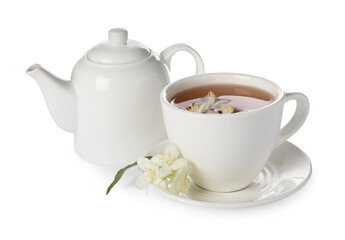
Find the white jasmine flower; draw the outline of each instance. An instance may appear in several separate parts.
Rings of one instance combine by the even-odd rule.
[[[162,154],[158,154],[152,157],[151,161],[155,162],[157,164],[161,167],[169,167],[170,169],[171,165],[175,162],[175,160],[179,158],[180,154],[179,150],[176,144],[172,143],[169,143],[164,149]],[[164,169],[167,170],[167,168]]]
[[[227,104],[231,101],[227,99],[217,99],[216,103],[211,107],[214,109],[216,109],[221,107],[222,105]]]
[[[166,187],[163,185],[166,185],[162,183],[163,179],[161,178],[163,178],[170,174],[171,173],[165,174],[167,173],[163,174],[158,170],[160,170],[158,165],[154,162],[144,157],[140,157],[137,161],[138,166],[142,173],[137,179],[136,182],[136,186],[139,188],[147,188],[149,184],[153,184],[165,190]]]
[[[203,113],[207,111],[208,109],[209,111],[210,105],[208,102],[206,102],[202,104],[200,108],[200,113]]]
[[[176,160],[171,166],[172,170],[176,170],[183,169],[188,167],[188,162],[187,160],[183,158],[180,158]]]
[[[140,157],[137,161],[137,164],[142,174],[137,178],[136,183],[137,188],[147,188],[150,184],[155,186],[163,190],[171,192],[173,194],[185,193],[188,191],[190,184],[190,180],[188,175],[191,173],[192,168],[190,164],[186,159],[182,157],[180,152],[176,144],[170,143],[164,149],[162,154],[157,154],[153,156],[150,160],[144,157]]]
[[[209,105],[208,102],[202,101],[200,102],[198,102],[194,104],[187,108],[185,108],[189,111],[194,112],[203,113],[209,109]]]
[[[234,108],[230,105],[226,106],[227,105],[223,105],[221,108],[222,114],[229,114],[234,112]]]
[[[210,90],[205,98],[206,101],[208,102],[210,106],[213,106],[214,105],[216,101],[216,97],[214,93],[211,91]]]
[[[159,176],[162,178],[167,176],[171,174],[172,172],[172,168],[168,166],[163,166],[165,167],[161,167],[159,170]]]
[[[172,180],[172,182],[170,188],[170,193],[177,195],[181,193],[185,195],[188,191],[190,187],[191,179],[190,181],[189,175],[192,171],[192,169],[191,165],[187,162],[187,166],[183,167],[185,168],[180,168],[176,173]]]
[[[188,111],[202,113],[216,113],[216,114],[218,113],[212,110],[216,109],[221,107],[222,105],[227,104],[231,101],[227,99],[221,99],[216,97],[214,93],[212,91],[208,91],[210,92],[200,101],[196,102],[191,106],[186,108]]]
[[[163,156],[165,156],[172,159],[176,159],[180,156],[180,152],[177,145],[173,143],[169,143],[164,149],[163,152]]]
[[[157,154],[153,156],[150,161],[154,162],[155,163],[159,166],[160,166],[160,167],[164,165],[163,162],[164,164],[163,155],[161,154]]]
[[[139,157],[137,161],[119,170],[116,175],[113,181],[108,188],[106,194],[108,194],[113,187],[120,179],[126,170],[137,165],[141,173],[139,177],[136,180],[136,184],[137,188],[145,188],[147,189],[149,185],[153,185],[161,189],[161,190],[168,191],[174,194],[185,193],[188,191],[190,184],[190,180],[188,175],[191,173],[192,169],[190,164],[181,154],[176,144],[171,143],[167,145],[162,154],[157,154],[153,156]]]

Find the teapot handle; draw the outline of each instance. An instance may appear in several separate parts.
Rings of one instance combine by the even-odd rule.
[[[169,70],[171,69],[170,65],[172,57],[176,52],[182,51],[186,51],[192,55],[193,56],[196,63],[196,74],[201,74],[205,72],[204,68],[204,64],[202,59],[198,52],[194,50],[194,49],[187,45],[182,43],[180,43],[168,47],[163,51],[161,52],[161,56],[164,60]]]

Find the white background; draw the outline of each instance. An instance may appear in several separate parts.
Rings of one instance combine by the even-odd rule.
[[[323,239],[344,239],[344,181],[345,161],[344,157],[345,91],[345,10],[340,1],[211,1],[143,1],[39,1],[1,1],[0,6],[0,66],[1,70],[0,105],[0,239],[194,239],[198,238],[217,239],[299,239],[319,237]],[[259,207],[240,209],[212,209],[197,207],[171,201],[152,191],[147,195],[133,186],[138,171],[132,168],[107,197],[105,192],[117,169],[110,167],[101,167],[84,161],[75,154],[73,148],[73,135],[58,129],[48,111],[42,95],[35,81],[24,73],[31,64],[38,62],[62,78],[69,79],[73,66],[82,55],[95,44],[106,39],[108,30],[114,27],[123,27],[129,29],[129,37],[140,41],[159,53],[170,44],[185,42],[197,50],[204,59],[207,72],[236,72],[252,74],[267,78],[281,85],[284,89],[303,92],[309,97],[311,104],[310,115],[302,129],[289,140],[308,154],[313,164],[313,174],[309,183],[298,192],[283,200]],[[172,80],[194,73],[193,59],[188,54],[179,53],[172,59]],[[286,121],[294,106],[290,105],[284,117]]]

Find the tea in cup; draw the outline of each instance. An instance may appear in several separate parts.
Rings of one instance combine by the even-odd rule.
[[[184,157],[191,161],[193,167],[192,178],[195,184],[205,189],[220,192],[236,191],[244,188],[252,182],[264,167],[274,149],[283,143],[297,131],[303,124],[307,117],[309,109],[309,102],[307,97],[301,93],[291,92],[286,93],[276,84],[263,78],[243,74],[227,73],[210,73],[192,76],[171,83],[163,89],[160,95],[165,126],[169,140],[177,145]],[[291,120],[282,128],[280,127],[285,102],[296,100],[296,110]]]

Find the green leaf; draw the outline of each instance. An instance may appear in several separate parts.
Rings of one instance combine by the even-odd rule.
[[[114,180],[113,181],[110,185],[107,190],[106,195],[108,195],[108,194],[114,186],[121,178],[127,169],[128,169],[137,165],[137,162],[135,162],[119,170],[115,176]],[[150,160],[153,157],[151,156],[145,156],[146,158]]]

